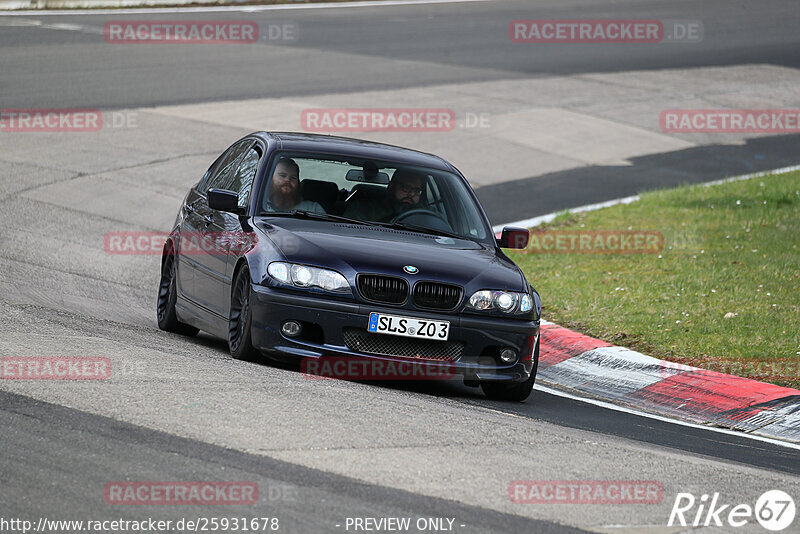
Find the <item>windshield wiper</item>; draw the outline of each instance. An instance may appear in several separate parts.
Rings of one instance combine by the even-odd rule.
[[[376,223],[386,227],[407,230],[409,231],[454,238],[459,239],[464,239],[464,237],[454,233],[444,230],[434,229],[422,226],[401,222],[394,222],[390,223]]]
[[[311,219],[334,221],[371,226],[376,226],[376,223],[325,213],[316,212],[305,210],[293,210],[288,212],[269,212],[260,214],[263,216],[287,216],[296,217],[298,216]]]

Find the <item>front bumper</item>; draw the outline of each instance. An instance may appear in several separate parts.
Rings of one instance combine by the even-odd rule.
[[[408,365],[436,368],[446,367],[449,373],[463,376],[466,381],[522,382],[529,378],[533,368],[532,353],[539,334],[539,322],[402,309],[386,306],[344,301],[319,295],[308,295],[254,284],[251,297],[252,325],[252,344],[259,350],[281,356],[318,359],[323,357],[364,358],[389,362],[404,362]],[[366,334],[366,329],[370,312],[411,316],[424,319],[445,320],[450,322],[449,341],[464,344],[459,357],[453,360],[444,361],[421,358],[371,354],[354,350],[345,342],[345,330],[357,329],[366,335],[398,338],[382,334]],[[299,321],[309,335],[292,338],[281,334],[281,325],[288,320]],[[501,347],[511,347],[517,351],[518,357],[516,363],[506,364],[500,361],[498,355]]]

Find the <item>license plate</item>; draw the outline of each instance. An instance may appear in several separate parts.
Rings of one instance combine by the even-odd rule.
[[[449,321],[438,321],[408,317],[383,314],[372,312],[369,317],[368,332],[379,333],[401,336],[446,341],[449,335]]]

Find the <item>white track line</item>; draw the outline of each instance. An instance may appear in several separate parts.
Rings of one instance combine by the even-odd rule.
[[[800,165],[795,165],[793,166],[785,167],[773,170],[762,171],[713,181],[701,184],[701,185],[710,186],[753,178],[774,174],[782,174],[795,171],[800,170]]]
[[[641,197],[638,195],[631,196],[602,202],[573,208],[559,212],[552,213],[531,218],[504,224],[493,227],[493,232],[498,232],[502,231],[503,227],[510,226],[525,228],[529,228],[552,221],[561,213],[567,211],[570,213],[575,213],[592,211],[621,204],[629,204],[638,201]]]
[[[564,210],[557,212],[517,221],[494,226],[492,230],[496,233],[502,231],[503,227],[509,226],[529,228],[552,221],[556,216],[565,211],[572,213],[579,213],[592,211],[621,204],[629,204],[640,199],[640,195],[634,195],[626,197]],[[757,172],[693,185],[712,186],[730,182],[744,180],[774,174],[782,174],[795,171],[800,170],[800,165],[794,165],[777,169]]]
[[[534,389],[549,394],[578,401],[611,410],[683,426],[693,428],[759,441],[796,450],[800,450],[800,444],[778,440],[749,433],[722,428],[702,425],[640,411],[603,401],[578,396],[545,386],[541,385],[538,382]]]
[[[4,12],[0,9],[0,16],[65,15],[94,15],[163,14],[219,12],[243,12],[248,13],[270,11],[287,11],[320,9],[353,8],[416,5],[458,3],[485,2],[491,0],[371,0],[373,1],[332,2],[309,4],[250,5],[230,6],[220,6],[173,8],[147,8],[91,9],[43,10],[16,10]]]

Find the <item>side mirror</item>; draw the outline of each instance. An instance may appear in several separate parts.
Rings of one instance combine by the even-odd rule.
[[[238,206],[238,194],[232,191],[220,189],[209,189],[207,195],[209,207],[212,209],[237,214],[241,214],[245,211]]]
[[[513,249],[523,249],[527,248],[530,234],[528,229],[509,227],[504,227],[501,236],[497,241],[499,247]]]

